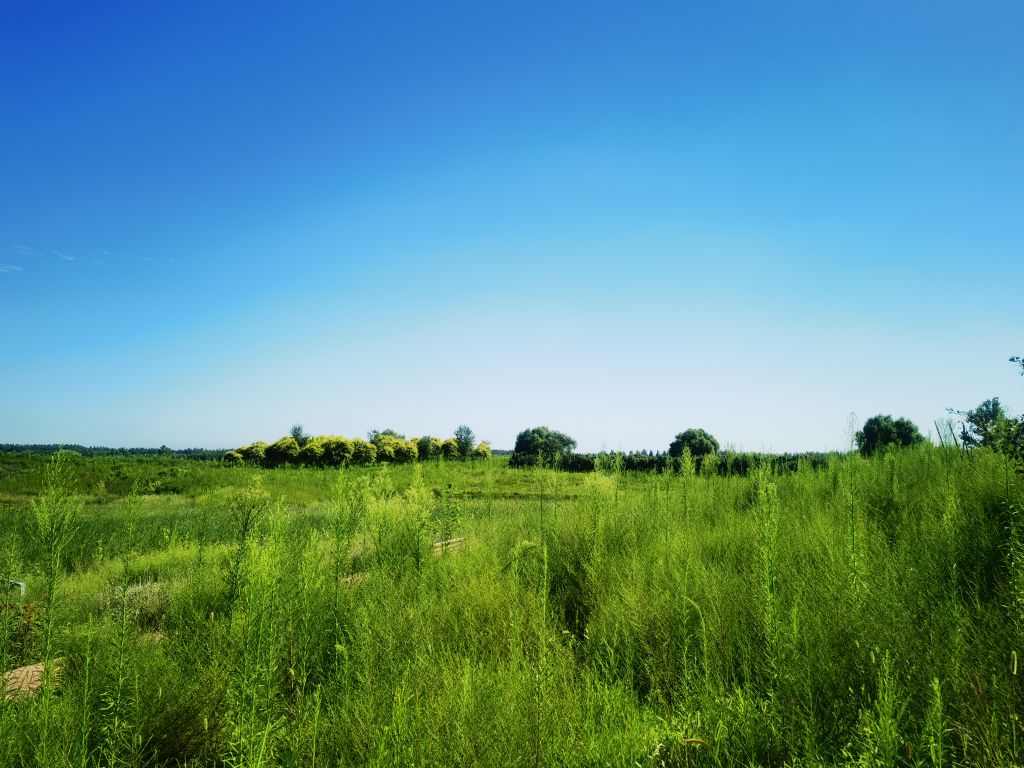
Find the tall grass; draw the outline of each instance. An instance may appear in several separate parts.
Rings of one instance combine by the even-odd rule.
[[[778,475],[762,466],[748,478],[722,477],[683,459],[677,475],[636,475],[615,471],[585,476],[483,463],[343,471],[203,469],[177,493],[75,498],[75,464],[56,459],[43,486],[9,479],[5,508],[12,523],[7,547],[30,573],[30,600],[42,600],[47,610],[18,657],[9,623],[0,635],[0,654],[7,664],[65,658],[60,680],[48,680],[36,698],[0,701],[0,761],[5,765],[662,765],[1020,765],[1021,642],[1024,637],[1024,536],[1019,518],[1024,488],[998,455],[923,448],[868,459],[852,456]],[[101,466],[88,465],[85,478],[110,490]],[[465,540],[457,549],[431,546],[457,537]]]

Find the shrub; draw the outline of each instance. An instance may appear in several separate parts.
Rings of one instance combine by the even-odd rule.
[[[266,452],[265,465],[272,468],[289,464],[296,464],[298,460],[300,448],[295,438],[289,435],[280,439],[271,445],[267,447]]]
[[[322,437],[307,437],[305,443],[300,449],[298,457],[299,462],[305,466],[318,467],[324,466],[324,455],[326,438]]]
[[[245,462],[242,455],[240,452],[231,450],[225,453],[222,460],[225,465],[232,466],[237,466]]]
[[[477,459],[486,459],[492,457],[492,450],[490,444],[484,441],[475,447],[473,453],[473,457]]]
[[[245,462],[258,466],[264,466],[268,444],[262,441],[257,441],[237,450]]]
[[[396,463],[408,463],[416,461],[418,457],[418,450],[417,443],[412,440],[398,440],[394,448],[394,459]]]
[[[353,452],[353,442],[343,437],[337,436],[324,438],[323,451],[323,465],[329,467],[341,467],[347,465],[352,460]]]
[[[396,447],[403,441],[389,434],[379,433],[373,439],[372,444],[376,449],[376,460],[381,463],[390,463],[396,461]]]
[[[377,459],[377,449],[373,444],[357,438],[352,441],[352,450],[351,463],[354,465],[366,465],[373,464]]]
[[[423,436],[418,439],[417,444],[419,461],[437,459],[442,456],[442,439],[429,436]]]
[[[456,459],[460,456],[458,443],[454,438],[450,438],[443,441],[441,445],[441,456],[447,460],[452,460]]]

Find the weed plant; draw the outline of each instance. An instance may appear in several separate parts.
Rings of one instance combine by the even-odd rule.
[[[157,458],[60,457],[4,475],[0,498],[6,522],[1,564],[6,577],[26,581],[38,614],[30,629],[8,608],[0,625],[0,657],[6,668],[41,661],[49,671],[35,697],[0,698],[0,766],[679,765],[1009,766],[1022,764],[1020,643],[1024,640],[1024,483],[996,453],[921,447],[867,459],[851,455],[777,474],[764,464],[746,477],[724,476],[683,456],[676,474],[632,474],[615,468],[588,475],[508,468],[500,461],[331,470],[256,470],[199,464],[154,489],[144,478],[177,466]],[[459,537],[457,549],[432,546]]]

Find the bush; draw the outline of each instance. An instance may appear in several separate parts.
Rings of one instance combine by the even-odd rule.
[[[369,465],[374,463],[377,459],[377,449],[373,444],[357,438],[352,441],[352,452],[351,463],[354,465]]]
[[[300,449],[298,457],[299,461],[302,465],[314,467],[320,467],[324,466],[324,456],[326,437],[306,437],[305,443]]]
[[[401,440],[388,434],[379,433],[375,435],[372,444],[376,450],[376,460],[381,463],[390,463],[396,460],[395,449]]]
[[[408,463],[416,461],[418,457],[418,450],[417,443],[413,440],[399,440],[394,448],[395,463]]]
[[[346,466],[352,460],[353,452],[353,442],[343,437],[336,436],[324,438],[323,451],[323,465],[329,467],[339,467]]]
[[[266,448],[265,466],[272,468],[290,464],[297,464],[298,460],[300,448],[295,438],[289,435],[280,439]]]
[[[449,438],[442,442],[441,447],[441,456],[447,460],[453,460],[459,458],[459,447],[457,441],[453,438]]]
[[[268,444],[262,441],[256,441],[245,447],[238,449],[238,452],[245,462],[258,466],[264,466]]]
[[[483,440],[479,445],[476,446],[473,452],[473,457],[477,459],[489,459],[492,455],[492,450],[490,444]]]
[[[242,455],[239,451],[227,451],[223,456],[223,464],[230,466],[237,466],[243,464],[244,460]]]
[[[419,460],[430,460],[439,459],[442,455],[442,448],[443,444],[440,438],[428,436],[423,436],[418,439],[417,444]]]

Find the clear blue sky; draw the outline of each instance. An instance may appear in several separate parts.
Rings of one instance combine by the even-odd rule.
[[[907,415],[925,430],[951,406],[967,408],[997,394],[1014,413],[1024,410],[1024,384],[1006,358],[1024,352],[1024,6],[1018,2],[694,3],[133,3],[4,3],[0,17],[0,301],[6,328],[0,359],[0,441],[227,447],[282,435],[297,421],[310,432],[360,436],[372,427],[446,435],[463,422],[497,447],[510,447],[519,429],[544,424],[577,437],[581,449],[664,449],[676,431],[702,425],[724,444],[751,450],[812,450],[847,446],[850,413]]]

